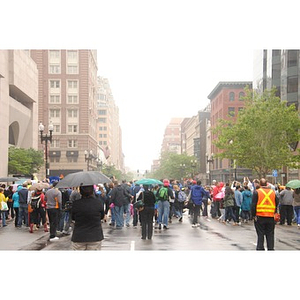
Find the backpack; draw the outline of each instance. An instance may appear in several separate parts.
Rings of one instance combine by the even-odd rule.
[[[20,189],[22,190],[18,191],[19,197],[19,203],[22,204],[27,204],[28,192],[28,190],[24,189]]]
[[[160,197],[157,197],[161,200],[168,200],[168,188],[164,187],[163,187],[161,188],[160,188],[158,196]]]
[[[186,201],[187,197],[186,193],[184,191],[180,191],[178,194],[178,201],[181,202],[182,202]]]
[[[41,199],[40,195],[36,195],[38,196],[32,196],[30,205],[32,209],[36,209],[39,208]]]
[[[67,200],[65,204],[65,211],[71,211],[72,209],[73,201],[69,200]]]

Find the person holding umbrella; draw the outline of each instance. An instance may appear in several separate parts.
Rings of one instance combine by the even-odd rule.
[[[93,185],[87,186],[80,186],[80,190],[81,198],[73,202],[72,211],[72,218],[75,222],[74,228],[71,239],[72,245],[73,250],[100,250],[101,246],[101,242],[104,238],[101,221],[104,217],[104,205],[102,201],[97,197],[96,197]]]

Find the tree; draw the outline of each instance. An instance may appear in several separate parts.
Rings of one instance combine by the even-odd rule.
[[[274,169],[279,169],[283,166],[296,167],[300,159],[299,152],[295,153],[291,150],[291,145],[295,145],[299,140],[300,119],[298,113],[294,105],[287,105],[287,101],[281,101],[281,99],[275,95],[277,89],[267,90],[261,95],[246,88],[245,105],[244,109],[239,112],[236,121],[231,117],[226,120],[219,120],[218,125],[211,130],[216,136],[214,144],[222,151],[216,155],[221,158],[227,158],[235,161],[239,166],[251,169],[257,173],[259,177],[264,177]]]
[[[189,156],[186,154],[178,154],[170,152],[164,152],[161,156],[161,162],[160,167],[157,171],[150,175],[148,176],[152,176],[154,178],[161,179],[165,178],[174,179],[180,179],[185,177],[189,177],[194,171],[191,162],[191,160],[195,160],[197,159],[193,156]]]
[[[32,148],[28,149],[13,147],[15,146],[11,146],[10,148],[9,146],[8,161],[8,173],[10,174],[14,174],[31,175],[35,173],[40,169],[44,162],[43,157],[43,153],[44,152],[35,150]]]

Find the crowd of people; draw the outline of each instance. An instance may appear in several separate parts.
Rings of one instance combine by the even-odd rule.
[[[56,188],[57,180],[46,188],[42,185],[33,185],[29,182],[25,182],[17,187],[12,185],[7,187],[3,184],[0,188],[1,224],[5,228],[7,219],[13,219],[16,228],[27,227],[30,234],[40,228],[49,233],[49,238],[51,242],[59,239],[57,232],[67,235],[72,234],[72,241],[73,249],[99,249],[104,238],[101,223],[109,221],[109,226],[119,229],[132,226],[136,228],[141,225],[141,239],[152,239],[153,233],[153,227],[159,230],[167,230],[173,221],[183,222],[183,212],[187,210],[193,228],[200,226],[199,220],[200,216],[206,218],[210,217],[216,219],[225,224],[239,225],[253,220],[258,237],[257,251],[263,249],[264,236],[266,236],[268,249],[273,251],[274,245],[274,214],[279,211],[280,215],[279,225],[291,225],[294,221],[300,229],[300,189],[283,188],[279,185],[271,185],[264,179],[251,181],[245,177],[243,182],[234,181],[230,184],[213,180],[211,186],[202,186],[201,181],[190,180],[182,183],[177,180],[164,179],[162,185],[138,185],[133,182],[119,181],[113,180],[111,183],[64,189]],[[142,201],[142,207],[135,208],[135,204]]]

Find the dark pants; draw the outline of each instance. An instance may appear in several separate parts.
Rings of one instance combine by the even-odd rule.
[[[203,199],[202,201],[204,205],[204,207],[203,211],[202,216],[207,216],[208,214],[207,213],[208,199]]]
[[[287,224],[290,225],[292,224],[293,214],[294,214],[293,207],[292,205],[280,205],[280,223],[281,225],[285,224],[285,219],[287,220]]]
[[[275,222],[273,217],[257,217],[257,221],[254,222],[255,227],[257,234],[257,245],[256,250],[264,250],[264,236],[266,236],[267,245],[267,249],[270,250],[274,250],[274,236]]]
[[[148,239],[152,239],[153,229],[153,224],[154,208],[150,207],[145,207],[140,213],[141,218],[142,230],[142,239],[146,239],[146,235]]]
[[[15,217],[15,227],[18,227],[19,217],[19,207],[15,207],[14,209]]]
[[[8,207],[8,213],[10,213],[11,218],[14,218],[15,215],[14,214],[13,202],[12,201],[8,201],[7,203]]]
[[[220,205],[220,201],[215,201],[215,200],[212,202],[211,215],[214,219],[215,218],[218,216],[219,217],[221,216]]]
[[[236,221],[236,217],[233,211],[233,206],[227,206],[229,207],[225,207],[225,221],[231,221],[232,218],[235,223]]]
[[[196,224],[198,223],[198,221],[200,215],[200,211],[201,205],[195,205],[194,203],[193,208],[193,222],[191,223]]]
[[[236,222],[239,223],[240,213],[240,206],[234,206],[234,211]]]
[[[48,216],[49,220],[50,230],[50,238],[54,238],[56,235],[56,233],[58,222],[59,209],[55,208],[50,208],[52,209],[47,209]]]

